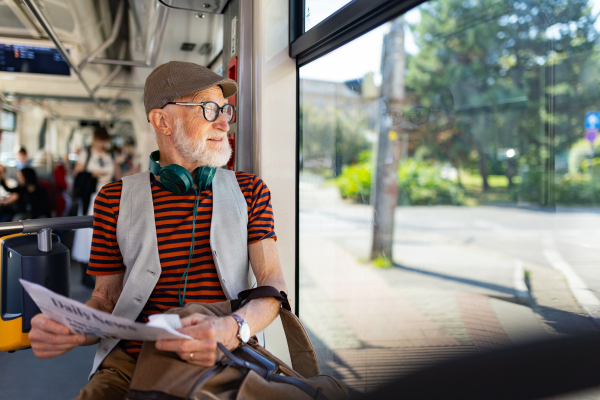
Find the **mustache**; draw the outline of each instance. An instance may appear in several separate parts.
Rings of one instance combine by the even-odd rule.
[[[219,132],[221,133],[210,133],[205,136],[205,139],[208,140],[213,140],[217,139],[219,140],[228,138],[226,133]]]

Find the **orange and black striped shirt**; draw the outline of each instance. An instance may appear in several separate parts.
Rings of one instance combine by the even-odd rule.
[[[179,290],[181,278],[188,264],[191,241],[193,212],[196,193],[193,189],[182,195],[173,194],[150,174],[160,262],[162,270],[161,275],[148,301],[136,321],[147,322],[149,315],[160,313],[170,308],[179,307]],[[122,273],[125,269],[116,236],[116,231],[122,187],[122,180],[105,185],[99,192],[94,203],[94,226],[92,244],[88,273],[94,275],[106,275]],[[212,209],[212,192],[210,188],[199,193],[199,204],[196,218],[195,239],[195,248],[188,275],[185,302],[218,302],[226,299],[218,278],[209,243]],[[270,191],[261,179],[254,175],[242,172],[236,172],[237,180],[248,206],[248,245],[271,237],[276,240]],[[142,342],[124,341],[121,344],[128,353],[135,355],[139,353]]]

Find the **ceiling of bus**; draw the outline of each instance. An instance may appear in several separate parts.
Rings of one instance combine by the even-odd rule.
[[[116,41],[96,58],[117,59],[121,54],[125,60],[146,61],[152,46],[159,46],[160,51],[152,67],[172,60],[191,61],[205,66],[216,59],[222,47],[222,32],[223,16],[205,12],[201,13],[167,8],[166,22],[161,26],[165,29],[162,43],[156,43],[155,32],[160,31],[159,9],[165,7],[156,0],[125,0],[126,13]],[[121,0],[36,0],[61,41],[70,46],[70,54],[76,63],[80,63],[110,36]],[[80,81],[74,77],[70,79],[51,77],[33,78],[24,76],[8,77],[0,76],[0,102],[7,99],[17,99],[17,104],[29,95],[39,99],[58,99],[61,108],[67,107],[73,98],[89,98]],[[0,38],[31,39],[49,42],[46,33],[21,0],[0,0]],[[104,99],[113,99],[113,105],[118,98],[132,102],[142,102],[142,90],[145,79],[153,68],[123,67],[115,78],[97,92],[97,96]],[[81,70],[90,87],[94,88],[115,70],[116,66],[93,63],[89,63]],[[90,116],[89,103],[82,112],[81,117],[86,118]],[[213,1],[216,7],[222,8],[227,1]],[[165,1],[174,5],[184,4],[176,1]],[[181,46],[188,43],[186,51]],[[108,114],[116,113],[113,108]],[[120,51],[123,45],[127,51]],[[96,111],[95,115],[103,113]]]

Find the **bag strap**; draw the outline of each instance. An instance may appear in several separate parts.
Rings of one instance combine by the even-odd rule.
[[[256,288],[243,291],[238,294],[238,299],[231,301],[232,312],[234,312],[253,299],[268,297],[273,297],[282,302],[279,314],[285,334],[293,369],[304,377],[309,378],[316,376],[320,374],[317,357],[314,349],[306,331],[298,318],[291,312],[291,308],[286,292],[281,292],[271,286],[260,286]]]
[[[238,299],[231,300],[232,313],[236,311],[251,300],[259,298],[272,297],[282,302],[282,307],[286,309],[291,312],[291,307],[288,300],[286,292],[279,291],[275,288],[271,286],[260,286],[255,288],[242,291],[238,295]]]
[[[253,363],[242,360],[229,351],[222,343],[216,343],[221,351],[230,361],[233,366],[240,369],[250,369],[267,381],[286,383],[294,386],[305,392],[312,398],[316,400],[328,400],[326,396],[323,393],[321,388],[316,389],[305,383],[295,378],[288,377],[275,374],[263,367]]]

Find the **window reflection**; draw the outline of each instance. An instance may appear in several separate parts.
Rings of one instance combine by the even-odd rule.
[[[307,31],[324,20],[353,0],[305,0],[305,6],[304,4],[305,13],[304,22],[305,28],[305,32]]]
[[[595,311],[582,298],[564,271],[573,272],[595,296],[600,289],[599,252],[600,155],[597,125],[590,114],[599,111],[600,53],[596,18],[600,5],[586,0],[568,1],[558,8],[550,1],[467,1],[442,0],[428,2],[330,54],[300,69],[300,317],[310,333],[324,371],[342,378],[353,390],[368,391],[390,378],[438,360],[514,345],[522,341],[597,330],[590,317]]]

